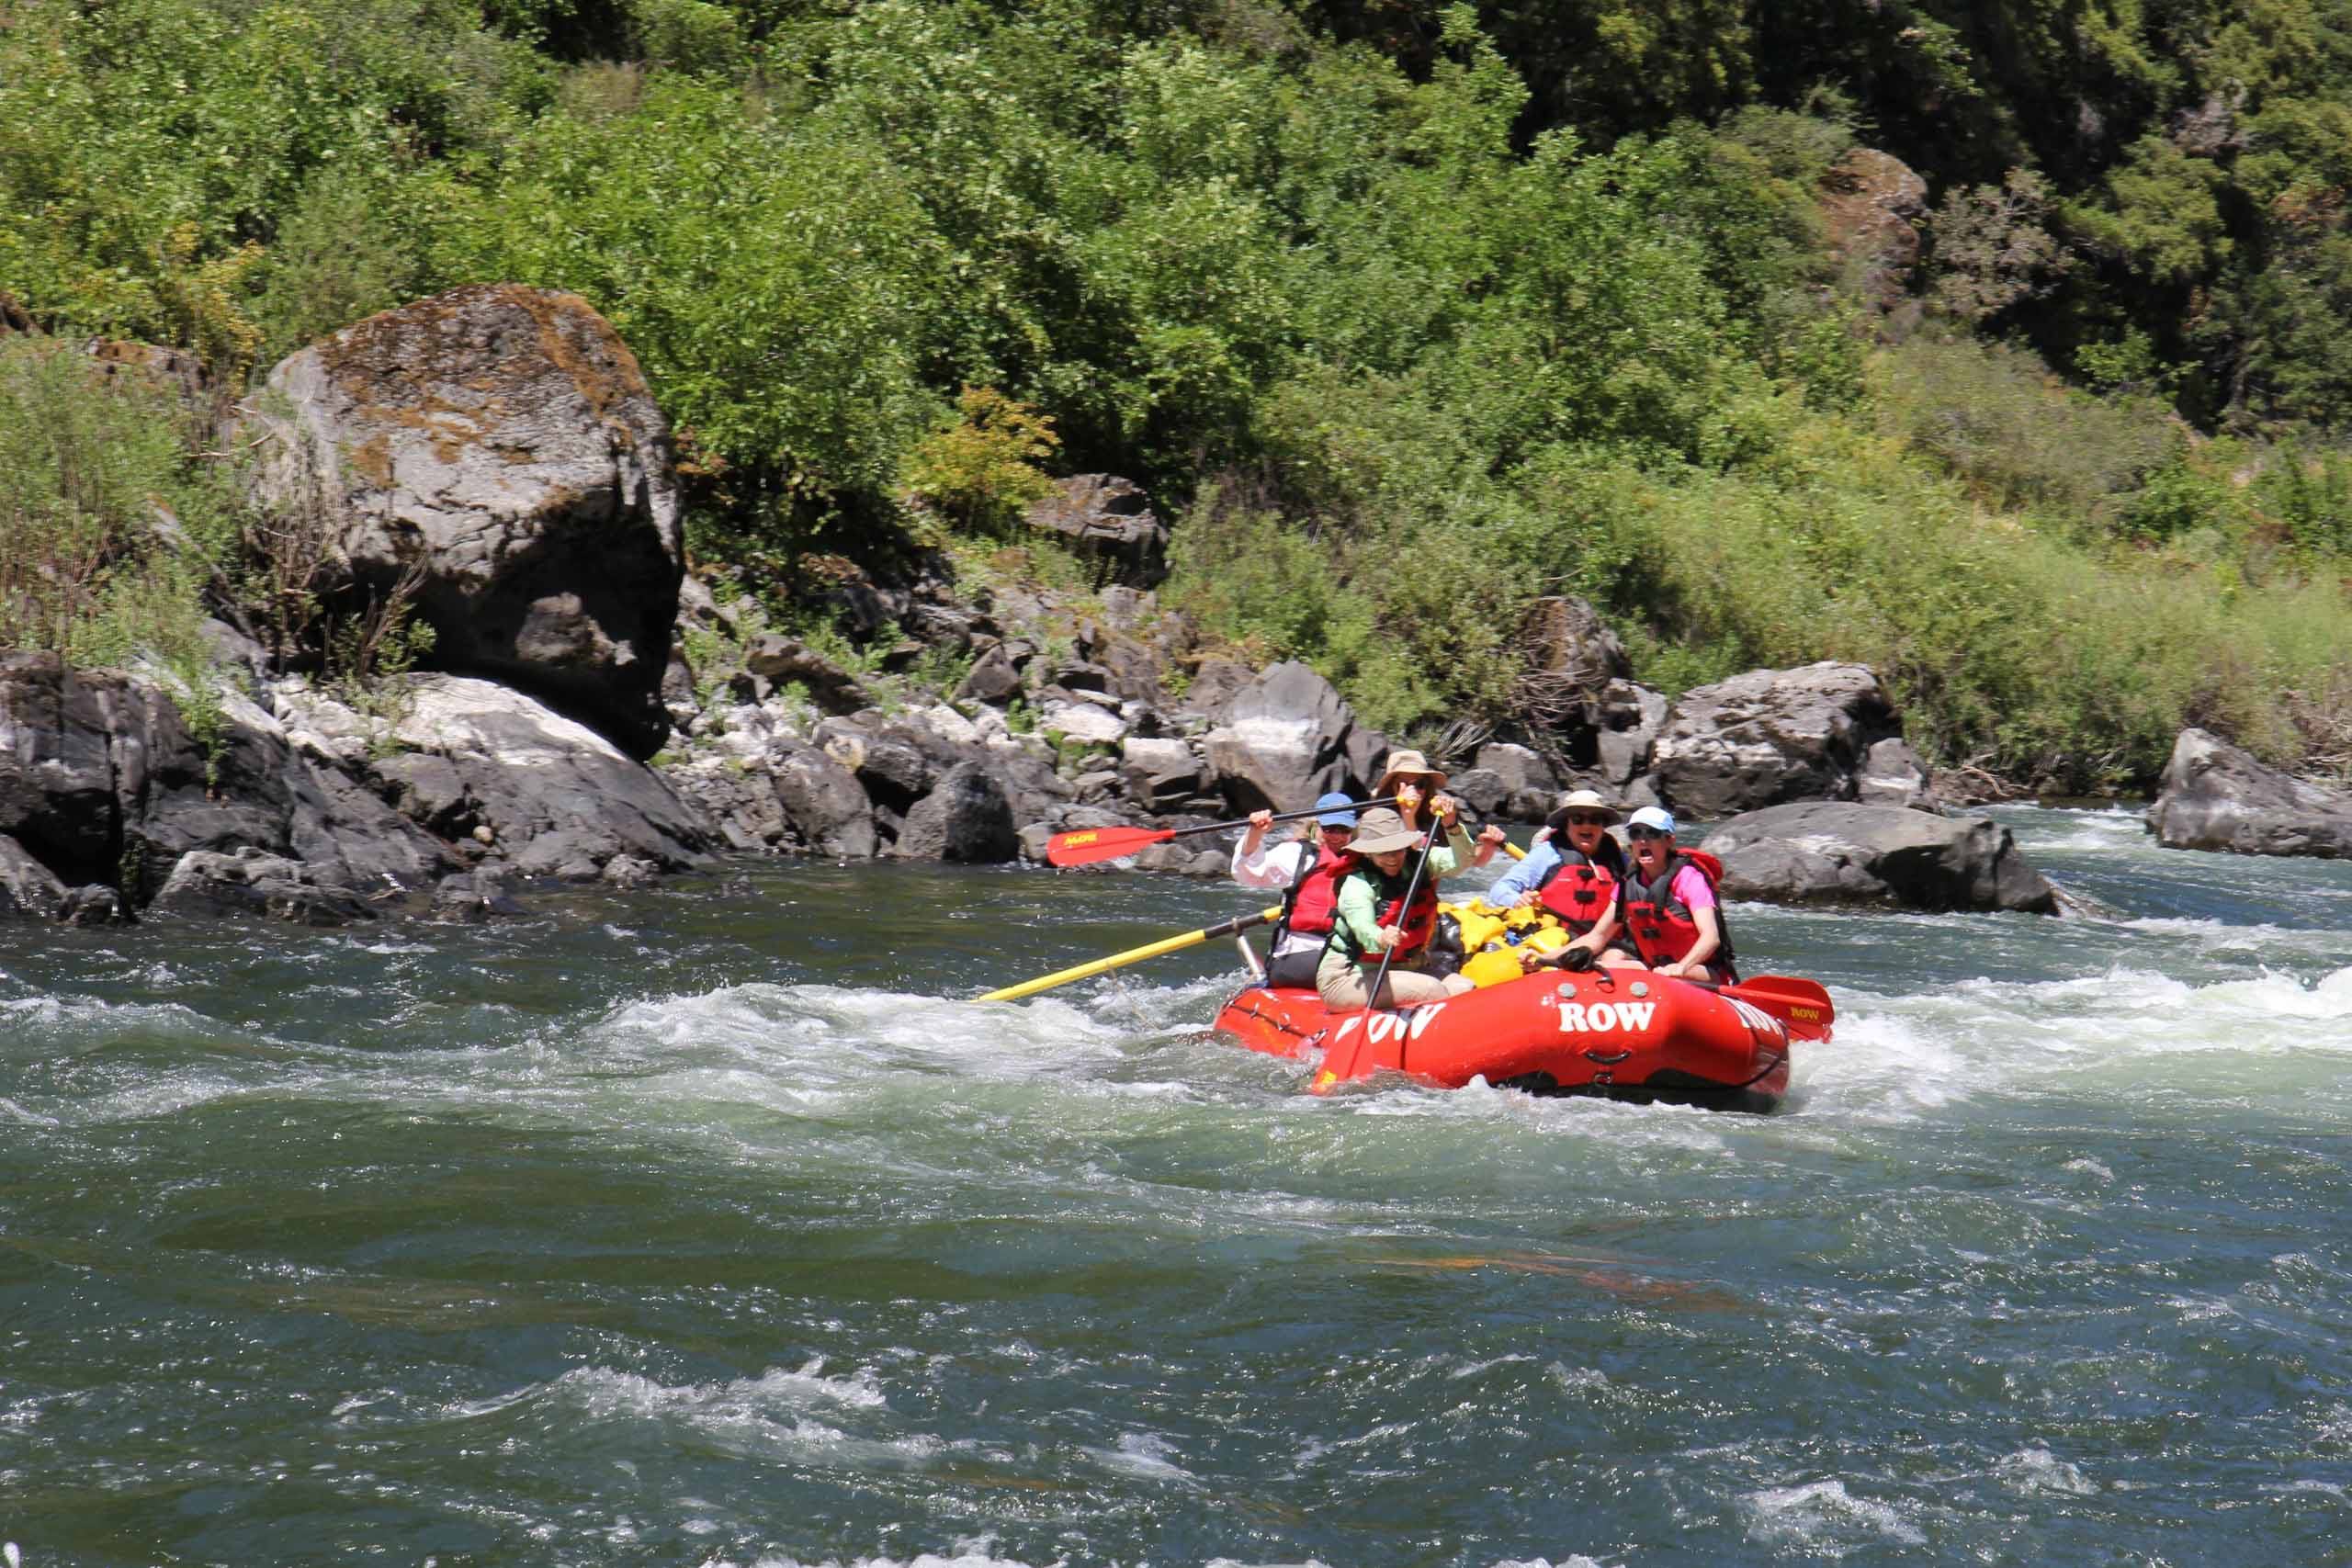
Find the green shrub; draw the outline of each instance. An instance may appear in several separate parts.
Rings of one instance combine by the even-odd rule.
[[[225,555],[233,523],[231,493],[216,465],[188,458],[175,389],[148,384],[134,369],[107,378],[82,355],[49,340],[0,336],[0,648],[51,650],[78,664],[122,663],[143,650],[168,660],[192,658],[201,647],[202,593]]]
[[[1017,526],[1025,509],[1049,492],[1052,481],[1037,464],[1050,458],[1059,444],[1050,418],[989,388],[966,387],[957,400],[958,418],[916,446],[909,460],[908,488],[914,495],[941,509],[967,530],[1001,535]]]

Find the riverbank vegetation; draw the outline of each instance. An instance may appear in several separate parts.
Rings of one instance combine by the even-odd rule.
[[[1460,713],[1508,725],[1522,690],[1515,632],[1535,597],[1585,593],[1630,635],[1643,680],[1672,689],[1755,664],[1860,658],[1880,669],[1937,759],[2067,791],[2145,783],[2183,723],[2207,724],[2290,765],[2336,759],[2352,709],[2352,5],[2328,0],[2061,9],[2031,0],[1735,6],[1277,4],[1277,0],[15,0],[0,17],[0,284],[40,328],[184,347],[234,389],[290,349],[373,310],[466,281],[509,280],[578,291],[609,317],[643,362],[687,459],[692,552],[789,608],[808,554],[888,564],[923,544],[999,536],[1030,471],[1127,473],[1177,520],[1170,599],[1245,652],[1315,662],[1375,722],[1408,734]],[[1920,259],[1872,272],[1824,219],[1824,176],[1863,144],[1904,158],[1929,182]],[[199,593],[238,529],[120,530],[101,558],[109,592]],[[124,482],[189,516],[221,490],[199,439]],[[11,528],[81,503],[11,434],[0,504]],[[18,348],[0,396],[56,398]],[[88,642],[17,618],[10,640],[83,652]]]

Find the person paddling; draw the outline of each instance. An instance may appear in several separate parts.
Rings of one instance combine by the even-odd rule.
[[[1357,863],[1339,878],[1333,925],[1318,963],[1315,984],[1328,1009],[1334,1012],[1360,1010],[1368,1005],[1387,1008],[1442,999],[1475,987],[1460,974],[1442,979],[1419,971],[1438,917],[1437,879],[1457,869],[1454,852],[1442,843],[1430,847],[1425,872],[1416,885],[1410,862],[1420,852],[1425,840],[1392,809],[1376,807],[1363,813],[1351,848]],[[1370,984],[1385,958],[1389,966],[1378,998],[1369,997]]]
[[[1736,983],[1736,958],[1717,890],[1721,866],[1711,854],[1677,848],[1675,818],[1661,807],[1645,807],[1633,813],[1626,825],[1634,863],[1632,878],[1621,885],[1618,913],[1623,928],[1616,948],[1602,955],[1602,963],[1614,966],[1645,966],[1660,975],[1704,983]]]
[[[1443,829],[1468,852],[1468,864],[1481,868],[1490,862],[1506,837],[1499,825],[1489,824],[1473,843],[1457,823],[1458,800],[1442,793],[1448,775],[1430,765],[1422,753],[1410,748],[1392,750],[1371,797],[1382,801],[1396,799],[1407,824],[1423,834]]]
[[[1285,890],[1283,919],[1277,925],[1268,964],[1266,985],[1307,987],[1315,986],[1317,966],[1334,923],[1339,879],[1357,863],[1350,850],[1359,818],[1347,794],[1333,792],[1317,797],[1314,836],[1266,848],[1264,841],[1273,815],[1270,809],[1254,812],[1232,858],[1232,878],[1246,887]]]

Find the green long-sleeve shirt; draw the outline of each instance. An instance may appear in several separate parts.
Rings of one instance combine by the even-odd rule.
[[[1384,902],[1374,891],[1377,870],[1371,867],[1372,877],[1351,874],[1342,879],[1335,906],[1331,941],[1352,959],[1361,974],[1369,968],[1357,955],[1366,953],[1378,954],[1379,914]],[[1426,875],[1432,881],[1453,873],[1462,862],[1450,843],[1441,843],[1430,851]],[[1413,851],[1391,897],[1401,896],[1411,871]],[[1468,851],[1469,842],[1467,833],[1457,825],[1450,838]]]

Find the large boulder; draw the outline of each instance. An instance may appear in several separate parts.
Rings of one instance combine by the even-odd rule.
[[[949,770],[932,792],[910,810],[893,852],[900,857],[968,863],[997,863],[1017,859],[1021,847],[1011,803],[1001,784],[981,763],[963,762]]]
[[[1529,747],[1511,742],[1492,742],[1480,748],[1469,773],[1489,775],[1500,784],[1501,797],[1492,808],[1474,799],[1482,812],[1524,822],[1542,821],[1555,807],[1560,781],[1549,762]],[[1449,782],[1462,786],[1470,774],[1464,774]]]
[[[1656,790],[1678,813],[1711,820],[1793,800],[1854,800],[1871,764],[1871,748],[1883,739],[1900,737],[1901,722],[1875,674],[1864,665],[1824,661],[1792,670],[1750,671],[1715,684],[1691,689],[1675,703],[1649,753]]]
[[[1735,817],[1707,834],[1703,847],[1723,861],[1726,896],[1792,904],[1887,905],[1924,910],[2002,910],[2058,914],[2057,891],[2022,859],[2007,829],[1990,818],[1955,819],[1894,807],[1825,802],[1776,806]]]
[[[1284,812],[1306,808],[1321,793],[1368,787],[1387,748],[1384,736],[1358,723],[1351,707],[1323,677],[1303,663],[1287,661],[1270,668],[1226,704],[1223,723],[1204,738],[1205,755],[1216,784],[1237,814],[1265,808]]]
[[[1523,617],[1517,645],[1530,669],[1558,676],[1582,690],[1598,690],[1611,680],[1631,677],[1632,662],[1620,638],[1589,601],[1574,596],[1552,596],[1532,601]]]
[[[2262,765],[2246,752],[2198,728],[2182,730],[2160,782],[2158,797],[2147,817],[2163,847],[2256,854],[2352,858],[2352,795],[2300,781]]]
[[[696,866],[718,840],[710,824],[659,775],[595,732],[522,694],[486,681],[436,674],[410,676],[397,694],[390,723],[360,716],[323,694],[288,687],[279,694],[298,739],[365,778],[412,818],[447,839],[471,839],[502,848],[523,875],[589,878],[624,854],[672,870]]]
[[[1903,305],[1910,276],[1922,250],[1921,230],[1927,215],[1928,183],[1914,170],[1890,154],[1871,148],[1854,148],[1824,173],[1819,185],[1818,207],[1831,262],[1857,295],[1885,312]]]
[[[0,829],[68,886],[117,885],[134,906],[151,898],[184,854],[252,850],[300,861],[329,884],[374,891],[423,886],[458,863],[447,848],[295,740],[280,719],[232,687],[206,694],[200,735],[176,699],[148,676],[119,671],[73,671],[50,654],[0,656]]]
[[[436,637],[432,659],[442,669],[510,682],[594,725],[639,759],[661,746],[671,721],[661,698],[682,570],[681,527],[666,426],[635,358],[603,318],[576,296],[509,285],[473,285],[377,315],[298,352],[273,369],[257,420],[277,441],[261,482],[264,496],[328,530],[356,578],[355,591],[379,597],[405,580]]]

